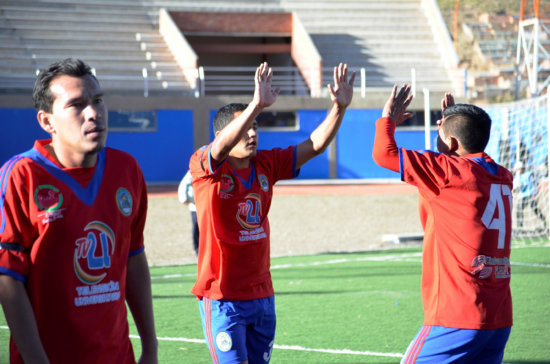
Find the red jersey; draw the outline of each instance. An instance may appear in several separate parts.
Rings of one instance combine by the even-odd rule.
[[[126,265],[129,256],[141,253],[143,249],[143,230],[146,218],[147,202],[146,186],[140,169],[136,161],[126,153],[108,148],[100,150],[95,168],[62,168],[43,147],[51,141],[45,140],[35,142],[34,148],[9,160],[0,171],[2,193],[0,203],[0,274],[7,274],[25,283],[34,312],[41,340],[51,363],[136,363],[130,341],[125,301]],[[12,340],[10,347],[10,362],[23,363],[17,348]]]
[[[497,329],[512,326],[512,301],[510,287],[510,269],[512,190],[513,177],[510,171],[498,165],[485,152],[458,157],[428,151],[418,152],[401,148],[399,152],[399,163],[402,180],[417,187],[420,194],[419,202],[421,222],[425,233],[423,245],[422,278],[421,287],[425,318],[424,324],[466,329]],[[389,119],[382,118],[377,121],[377,142],[375,148],[390,150],[389,143],[379,143],[384,136],[378,133],[390,130],[393,141],[393,129],[388,127]]]
[[[258,151],[256,156],[251,158],[249,168],[245,170],[233,170],[226,160],[216,167],[211,164],[210,146],[205,146],[194,153],[190,161],[190,168],[193,179],[193,185],[200,235],[198,261],[198,275],[197,280],[191,292],[199,298],[205,296],[212,299],[245,300],[267,297],[274,294],[270,272],[270,231],[268,218],[273,192],[273,186],[278,180],[294,178],[297,174],[295,148],[264,150]]]

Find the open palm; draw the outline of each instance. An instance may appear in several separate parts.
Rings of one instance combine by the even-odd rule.
[[[356,73],[353,72],[348,83],[348,69],[347,64],[340,63],[338,67],[334,67],[334,86],[328,83],[328,87],[332,101],[342,107],[347,107],[351,103],[353,96],[353,85]]]
[[[271,69],[265,61],[256,69],[255,78],[255,86],[254,99],[260,107],[267,107],[271,105],[275,102],[278,95],[280,91],[280,88],[272,89],[272,79],[273,73]]]

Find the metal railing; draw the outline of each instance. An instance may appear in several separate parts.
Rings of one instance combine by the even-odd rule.
[[[190,83],[186,82],[187,77],[183,77],[182,71],[176,72],[163,72],[151,62],[138,70],[127,70],[122,73],[98,69],[97,76],[105,90],[118,89],[142,91],[145,98],[153,94],[176,92],[201,97],[212,95],[251,94],[254,90],[254,74],[257,67],[213,67],[207,66],[186,70],[185,75],[191,75],[194,82]],[[326,84],[333,84],[333,67],[326,67],[321,69],[321,93],[311,89],[306,82],[307,72],[296,67],[273,67],[274,76],[273,81],[273,87],[281,87],[281,95],[294,95],[302,97],[328,97],[328,90]],[[369,74],[369,69],[364,68],[354,69],[357,73],[354,88],[361,98],[367,97],[367,92],[387,90],[395,84],[406,82],[411,84],[413,94],[426,87],[438,92],[441,88],[434,87],[435,84],[427,85],[425,80],[418,76],[415,69],[403,70],[401,76]],[[0,79],[7,85],[16,88],[28,88],[35,78],[35,72],[14,73],[10,74],[0,71]],[[464,82],[466,74],[456,75]],[[455,90],[443,90],[461,94]],[[312,71],[318,76],[318,69]],[[448,81],[445,86],[455,82]]]
[[[248,94],[254,92],[254,84],[253,79],[256,67],[218,67],[200,66],[195,73],[197,78],[195,96],[200,97],[219,94]],[[308,96],[313,97],[324,97],[328,96],[327,84],[333,84],[333,67],[322,67],[321,78],[321,94],[316,94],[307,84],[305,80],[306,75],[296,67],[273,67],[273,87],[281,87],[281,94],[286,95]],[[365,98],[368,90],[377,90],[390,88],[395,83],[407,82],[411,84],[414,94],[416,89],[418,78],[415,68],[411,68],[408,76],[393,82],[388,79],[371,79],[365,67],[358,69],[354,85],[355,91]],[[445,90],[452,91],[456,94],[462,94],[464,90]],[[449,83],[455,83],[457,80],[450,80]],[[464,75],[457,72],[463,80]]]

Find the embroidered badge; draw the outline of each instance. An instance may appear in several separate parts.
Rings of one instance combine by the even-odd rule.
[[[261,173],[258,177],[259,182],[261,187],[263,191],[267,192],[269,189],[269,182],[266,176],[262,174]]]
[[[120,211],[124,216],[128,216],[132,213],[133,203],[132,197],[128,190],[122,187],[117,190],[116,197],[116,199],[117,205]]]
[[[231,349],[232,345],[232,340],[229,334],[225,332],[220,332],[216,337],[216,344],[218,347],[220,351],[225,352],[229,351]]]

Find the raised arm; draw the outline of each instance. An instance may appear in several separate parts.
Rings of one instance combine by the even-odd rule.
[[[451,93],[445,93],[445,94],[441,101],[441,108],[442,114],[446,108],[454,105],[455,103],[454,98]]]
[[[346,110],[352,100],[353,94],[353,85],[355,77],[355,72],[353,72],[348,83],[348,69],[347,64],[340,63],[338,67],[334,67],[334,85],[328,85],[328,87],[333,105],[324,121],[311,133],[310,137],[298,145],[296,153],[297,157],[296,164],[298,168],[314,157],[324,152],[336,134],[340,126]]]
[[[399,152],[394,138],[395,126],[400,124],[413,115],[405,111],[412,100],[412,95],[410,95],[410,86],[406,84],[397,92],[397,86],[393,87],[391,94],[384,107],[381,118],[377,120],[375,137],[373,149],[373,160],[380,166],[398,172],[400,171],[399,162]]]
[[[23,359],[27,363],[49,363],[47,356],[41,342],[33,311],[28,295],[22,282],[16,280],[10,276],[1,274],[0,277],[0,299],[5,316],[13,339]]]
[[[265,61],[256,69],[255,78],[255,89],[253,99],[245,110],[219,132],[216,136],[212,144],[211,151],[211,157],[217,164],[225,159],[233,148],[252,125],[254,121],[263,109],[271,105],[275,102],[280,90],[279,88],[272,89],[272,70]]]

